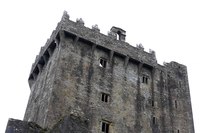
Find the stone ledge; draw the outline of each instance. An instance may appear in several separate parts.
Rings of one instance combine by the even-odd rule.
[[[5,133],[44,133],[48,130],[42,129],[39,125],[35,124],[37,123],[24,121],[13,119],[9,119],[9,121],[8,121]]]

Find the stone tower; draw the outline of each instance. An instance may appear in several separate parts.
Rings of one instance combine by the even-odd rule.
[[[65,11],[61,21],[59,22],[56,29],[52,34],[50,38],[40,52],[32,66],[29,79],[28,78],[31,92],[24,118],[24,121],[34,122],[42,127],[53,132],[57,132],[98,133],[194,133],[193,119],[192,112],[187,72],[186,66],[180,64],[175,62],[166,63],[162,65],[157,64],[157,62],[154,51],[146,52],[141,44],[134,47],[125,42],[126,33],[123,29],[116,27],[112,27],[108,35],[101,34],[97,25],[93,26],[92,29],[85,27],[82,19],[79,19],[75,22],[71,21],[68,14]]]

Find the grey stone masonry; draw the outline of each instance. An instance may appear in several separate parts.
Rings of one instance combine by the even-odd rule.
[[[156,58],[155,53],[152,49],[148,52],[144,51],[144,47],[140,44],[135,47],[125,42],[126,38],[126,31],[118,27],[113,26],[107,35],[101,34],[98,26],[94,25],[91,29],[84,26],[84,21],[78,18],[76,22],[71,21],[66,11],[50,38],[37,56],[32,66],[29,78],[30,91],[30,96],[24,118],[24,121],[33,122],[39,125],[43,128],[53,132],[60,132],[101,133],[190,133],[194,133],[194,129],[189,87],[187,71],[186,66],[173,61],[162,65],[158,64]]]
[[[47,131],[47,130],[42,129],[40,126],[32,122],[27,122],[19,120],[13,119],[9,119],[8,124],[7,122],[7,127],[5,133],[43,133]]]

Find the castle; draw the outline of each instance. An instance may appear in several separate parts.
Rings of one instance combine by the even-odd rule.
[[[125,41],[126,37],[126,31],[117,27],[112,27],[108,35],[101,34],[97,25],[94,25],[91,29],[84,26],[84,21],[78,18],[76,22],[70,21],[67,12],[64,12],[62,19],[58,24],[56,30],[53,31],[45,46],[41,48],[40,52],[32,66],[31,72],[28,80],[31,92],[23,121],[11,119],[8,122],[6,133],[28,132],[33,133],[47,132],[54,133],[147,133],[194,133],[194,129],[189,87],[186,66],[180,64],[176,62],[172,62],[161,65],[157,63],[155,52],[151,50],[146,53],[142,45],[132,46]]]

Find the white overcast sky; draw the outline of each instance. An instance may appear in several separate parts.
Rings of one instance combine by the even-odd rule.
[[[0,46],[1,50],[0,55],[0,89],[0,103],[1,107],[0,112],[0,132],[4,133],[8,119],[9,118],[22,119],[26,108],[30,91],[27,80],[30,72],[31,66],[34,61],[36,56],[39,52],[41,46],[43,46],[60,20],[64,10],[68,12],[71,20],[75,21],[77,18],[81,18],[85,21],[85,26],[90,27],[97,23],[102,33],[107,34],[107,33],[113,25],[119,27],[127,31],[127,42],[134,46],[135,46],[141,42],[147,52],[150,48],[156,51],[157,59],[159,63],[174,61],[187,65],[189,78],[191,97],[192,101],[194,122],[195,122],[196,133],[200,133],[200,89],[199,85],[200,69],[200,54],[199,50],[200,40],[200,0],[119,0],[121,1],[113,0],[79,0],[10,0],[0,0]]]

